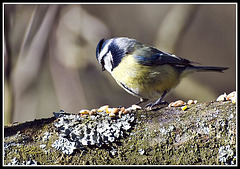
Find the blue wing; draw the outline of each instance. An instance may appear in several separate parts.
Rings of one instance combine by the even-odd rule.
[[[136,50],[132,53],[134,58],[136,59],[138,63],[143,65],[150,66],[154,66],[168,64],[176,66],[181,66],[179,67],[186,66],[192,66],[191,64],[192,62],[186,59],[164,52],[152,47],[143,47],[145,48],[141,48],[136,51]]]

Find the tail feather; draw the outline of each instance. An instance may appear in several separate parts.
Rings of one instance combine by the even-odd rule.
[[[193,68],[197,70],[198,71],[213,71],[222,72],[223,74],[223,71],[228,69],[230,68],[225,67],[221,67],[207,66],[194,66]]]
[[[226,67],[222,67],[206,66],[189,66],[187,67],[183,70],[179,71],[181,72],[181,78],[185,77],[190,74],[197,71],[201,72],[208,71],[212,71],[219,72],[223,73],[224,70],[229,69]]]

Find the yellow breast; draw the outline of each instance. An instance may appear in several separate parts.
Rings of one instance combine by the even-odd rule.
[[[138,97],[150,99],[152,99],[160,97],[165,90],[169,90],[177,85],[179,82],[177,71],[171,66],[166,64],[167,65],[151,66],[145,66],[137,63],[132,56],[128,55],[128,56],[124,57],[121,62],[117,67],[113,69],[112,74],[111,72],[112,75],[120,86],[122,87],[128,92]],[[127,90],[130,89],[131,91]]]

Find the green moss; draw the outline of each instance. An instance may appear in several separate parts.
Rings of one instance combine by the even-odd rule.
[[[35,129],[34,135],[27,135],[26,131],[10,136],[4,137],[4,142],[10,145],[9,148],[5,148],[5,152],[4,163],[8,165],[15,156],[20,162],[33,159],[40,164],[61,164],[84,165],[169,165],[167,164],[176,165],[184,164],[187,165],[211,165],[226,164],[218,159],[220,156],[219,151],[220,147],[224,147],[229,146],[234,153],[226,159],[228,163],[236,164],[236,105],[226,101],[227,102],[211,102],[188,106],[187,110],[183,111],[179,108],[164,108],[157,111],[144,111],[140,110],[135,112],[137,120],[136,124],[130,135],[120,139],[117,143],[114,143],[100,147],[90,146],[78,149],[71,155],[64,155],[59,151],[52,148],[52,143],[59,137],[55,131],[52,122]],[[51,134],[48,141],[43,141],[42,138],[44,132],[50,132]],[[46,148],[40,148],[41,144],[46,144]]]

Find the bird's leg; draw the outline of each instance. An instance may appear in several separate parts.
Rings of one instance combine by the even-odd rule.
[[[152,103],[148,103],[144,108],[150,107],[150,109],[151,111],[153,107],[157,105],[168,104],[167,102],[162,100],[167,93],[169,91],[164,91],[164,93],[162,95],[156,102]]]
[[[140,98],[140,101],[135,104],[138,105],[140,104],[148,101],[148,99],[142,98]]]

